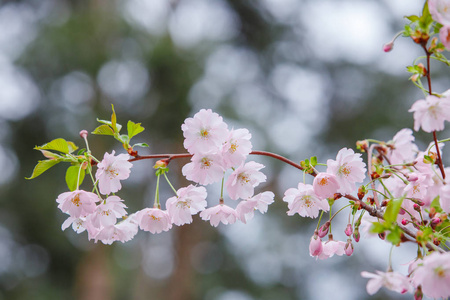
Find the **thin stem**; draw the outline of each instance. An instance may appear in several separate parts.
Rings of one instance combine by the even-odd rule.
[[[223,175],[221,186],[221,190],[220,199],[223,199],[224,183],[224,177]]]
[[[441,172],[443,179],[445,179],[445,173],[441,157],[440,150],[438,146],[437,136],[436,135],[436,131],[433,131],[433,138],[435,142],[435,146],[437,153],[438,158],[438,162],[437,163]]]
[[[82,165],[81,163],[78,171],[77,183],[76,188],[77,191],[79,189],[80,179],[80,177],[83,163]]]
[[[392,245],[389,253],[389,259],[388,272],[392,272],[393,271],[392,266],[392,254],[394,247],[394,245]]]
[[[370,190],[376,192],[377,192],[387,199],[390,199],[390,197],[389,197],[383,193],[377,190],[371,189],[370,188],[366,190]]]
[[[374,179],[372,177],[371,171],[372,173],[372,154],[373,150],[376,145],[373,144],[369,146],[368,153],[368,172],[369,178],[370,180]],[[373,195],[376,206],[378,209],[380,206],[377,194],[373,192]],[[371,184],[373,190],[375,190],[375,185],[373,181]]]
[[[318,231],[320,226],[321,220],[324,213],[324,211],[322,210],[320,215],[318,223],[316,229],[316,231]]]
[[[385,190],[386,191],[387,191],[390,196],[390,198],[394,198],[394,197],[387,187],[386,186],[381,179],[379,181]]]
[[[330,217],[329,221],[331,222],[334,217],[340,212],[344,209],[352,205],[353,204],[349,204],[347,205],[346,205],[340,209]],[[331,214],[331,209],[330,212]]]
[[[164,176],[167,182],[177,196],[178,196],[177,193],[176,189],[175,189],[169,180],[166,174],[167,173],[163,173]]]
[[[157,175],[157,180],[155,193],[155,197],[154,206],[155,208],[159,208],[161,207],[159,197],[159,187],[160,175]]]

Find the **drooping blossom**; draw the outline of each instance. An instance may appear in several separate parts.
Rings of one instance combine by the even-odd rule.
[[[324,173],[318,173],[313,182],[313,188],[316,195],[321,198],[324,199],[329,197],[333,197],[333,195],[337,192],[340,187],[340,186],[335,175],[334,174]]]
[[[434,20],[443,25],[450,25],[450,2],[447,0],[428,0],[428,4],[429,10]]]
[[[141,230],[148,231],[154,234],[156,233],[160,233],[163,231],[169,231],[172,227],[171,219],[169,215],[166,211],[156,208],[146,208],[137,212],[136,213],[136,220]]]
[[[211,225],[215,227],[217,227],[220,222],[221,222],[226,225],[235,223],[238,216],[235,210],[232,208],[228,206],[223,204],[220,204],[213,207],[208,208],[204,210],[200,213],[200,217],[204,220],[207,221],[209,220]]]
[[[72,225],[72,229],[78,234],[85,231],[86,230],[85,225],[86,218],[83,217],[77,218],[69,216],[63,223],[61,227],[63,231],[66,229],[71,225]]]
[[[126,154],[120,154],[116,156],[114,149],[111,154],[105,153],[103,160],[97,165],[98,169],[96,173],[96,178],[98,181],[99,190],[101,194],[107,195],[118,191],[122,188],[120,181],[128,178],[130,173],[130,169],[133,165],[128,160],[130,155]]]
[[[104,244],[111,244],[115,241],[119,241],[123,243],[128,241],[132,239],[136,235],[138,231],[138,225],[135,218],[135,215],[133,214],[126,219],[116,224],[106,226],[99,230],[95,236],[95,243],[99,240]]]
[[[408,292],[412,292],[412,286],[409,279],[404,275],[400,273],[396,272],[386,272],[376,271],[376,274],[363,271],[360,275],[365,278],[370,278],[366,286],[367,293],[370,295],[374,294],[383,286],[390,290],[403,294]]]
[[[94,213],[89,216],[89,220],[92,224],[94,226],[98,228],[115,224],[117,219],[127,214],[126,210],[127,206],[122,202],[124,201],[117,196],[109,196],[107,199],[98,205]]]
[[[250,220],[254,217],[254,211],[257,210],[264,214],[268,209],[268,205],[274,202],[274,193],[266,191],[267,192],[260,193],[256,195],[249,199],[241,201],[236,207],[236,211],[239,219],[244,223]]]
[[[187,118],[181,127],[185,138],[184,143],[184,147],[192,154],[202,154],[210,152],[217,152],[225,141],[228,135],[228,131],[226,123],[223,121],[222,117],[210,110],[201,109],[198,113],[195,114],[193,118]]]
[[[326,173],[335,175],[336,179],[340,186],[337,192],[344,194],[348,194],[356,190],[356,182],[363,182],[365,175],[366,168],[360,154],[357,154],[351,149],[344,148],[339,151],[335,160],[327,159],[327,169]]]
[[[236,200],[240,198],[244,199],[253,196],[255,187],[266,180],[266,176],[258,170],[264,168],[264,165],[251,161],[245,164],[241,164],[238,168],[236,168],[233,172],[228,178],[225,185],[228,193],[231,199]]]
[[[166,205],[167,210],[171,219],[172,223],[179,226],[185,224],[189,224],[193,221],[192,216],[205,209],[207,203],[206,199],[207,195],[207,190],[203,187],[196,187],[192,185],[188,185],[190,186],[181,188],[177,192],[177,196],[172,197],[167,200]]]
[[[331,239],[325,242],[322,242],[323,246],[323,250],[321,254],[317,257],[322,260],[323,260],[331,257],[335,255],[341,256],[346,253],[345,252],[345,247],[346,243],[342,241],[336,241]]]
[[[187,179],[203,185],[207,185],[216,182],[220,181],[223,177],[225,169],[224,169],[221,156],[217,154],[196,154],[191,158],[191,162],[182,167],[182,173]]]
[[[327,211],[329,210],[329,205],[327,200],[319,198],[315,193],[312,185],[308,184],[299,183],[297,188],[291,188],[286,191],[283,198],[283,201],[287,202],[289,210],[287,213],[290,217],[296,213],[304,217],[316,218],[320,210]]]
[[[81,190],[76,190],[72,192],[67,192],[60,194],[56,200],[59,204],[58,206],[63,212],[68,214],[72,217],[77,218],[84,217],[94,212],[96,208],[96,202],[101,201],[97,194],[92,193]]]
[[[414,142],[415,138],[412,130],[408,128],[404,128],[394,135],[392,143],[390,143],[393,149],[389,149],[387,156],[391,164],[400,164],[412,162],[415,158],[418,152],[418,147]]]
[[[421,128],[426,132],[440,131],[444,129],[444,121],[450,121],[450,98],[441,98],[432,95],[428,95],[425,100],[419,100],[415,102],[409,110],[409,112],[414,112],[414,130],[417,131]]]
[[[226,141],[223,146],[222,151],[222,155],[224,163],[225,168],[237,167],[243,163],[252,149],[252,145],[250,141],[251,135],[247,129],[237,129],[235,130],[231,130]]]
[[[450,297],[450,252],[442,253],[436,252],[424,257],[422,261],[418,261],[417,266],[411,275],[412,282],[415,287],[421,285],[423,294],[428,297],[437,299]]]
[[[310,241],[309,248],[310,256],[314,257],[318,257],[323,251],[323,247],[322,240],[315,234],[316,235],[312,236]]]

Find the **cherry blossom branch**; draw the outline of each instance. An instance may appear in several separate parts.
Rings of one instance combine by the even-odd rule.
[[[193,156],[192,154],[188,153],[180,153],[178,154],[164,154],[142,155],[144,156],[137,155],[130,159],[129,160],[130,162],[147,159],[165,159],[165,162],[168,163],[172,160],[174,159],[183,158],[189,158]],[[294,167],[304,172],[304,168],[300,165],[280,155],[273,153],[265,151],[253,151],[249,154],[254,155],[259,155],[271,157],[277,159]],[[317,174],[314,170],[314,173],[312,173],[312,176],[316,176]]]
[[[372,153],[374,148],[377,145],[375,144],[371,144],[369,148],[367,154],[368,152],[368,171],[369,179],[372,180]],[[380,207],[377,194],[374,192],[373,194],[375,203],[377,208],[379,208]],[[371,184],[372,189],[375,190],[375,183],[376,182],[372,181]]]

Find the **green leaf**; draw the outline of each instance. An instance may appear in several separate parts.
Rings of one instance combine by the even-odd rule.
[[[128,121],[127,126],[128,133],[129,139],[130,139],[136,135],[142,132],[145,128],[141,126],[141,123],[135,123],[131,121]]]
[[[130,138],[129,139],[128,135],[120,135],[118,139],[120,141],[124,144],[128,145]]]
[[[412,22],[415,22],[419,20],[419,17],[416,15],[412,15],[410,16],[406,16],[406,18]]]
[[[83,182],[85,174],[85,171],[82,169],[80,170],[81,165],[74,165],[76,166],[72,166],[67,169],[65,179],[68,187],[70,191],[74,191],[77,187],[78,175],[79,173],[79,186]]]
[[[396,221],[397,216],[400,210],[402,202],[403,202],[403,198],[399,198],[401,199],[394,199],[390,201],[389,202],[385,211],[384,216],[385,221],[389,224],[390,224]]]
[[[39,150],[46,158],[51,159],[58,159],[62,158],[61,156],[53,152],[52,152],[45,150]]]
[[[311,157],[310,160],[311,166],[313,166],[313,167],[317,165],[317,157],[315,156]]]
[[[67,142],[69,149],[69,153],[71,153],[77,150],[78,148],[73,142],[69,141],[67,141]]]
[[[83,148],[79,150],[77,154],[78,156],[84,154],[86,152],[86,148]]]
[[[119,131],[121,130],[117,128],[117,119],[113,104],[111,104],[112,108],[111,123],[111,125],[115,133],[121,132]]]
[[[401,241],[401,231],[399,227],[398,226],[394,226],[390,231],[389,233],[386,237],[386,239],[394,245],[398,245]]]
[[[378,222],[373,222],[371,227],[370,230],[371,233],[377,233],[375,234],[383,233],[386,229],[384,225],[385,224],[382,224]]]
[[[110,126],[104,124],[99,126],[92,132],[93,134],[102,135],[108,135],[113,136],[114,134],[114,132]]]
[[[148,147],[150,146],[146,143],[137,143],[132,146],[134,147],[136,146],[141,147]]]
[[[53,140],[50,142],[41,146],[37,146],[33,148],[36,150],[53,150],[68,154],[70,151],[72,146],[69,146],[68,142],[65,140],[61,138],[59,138],[54,140]]]
[[[103,120],[97,118],[97,121],[100,123],[111,126],[111,128],[112,128],[112,125],[111,121]],[[116,127],[119,133],[120,131],[122,127],[123,126],[118,123],[116,123]],[[110,129],[112,130],[114,129],[112,129]]]
[[[35,178],[43,173],[53,166],[60,162],[62,160],[58,159],[49,159],[51,160],[38,161],[38,162],[33,171],[32,175],[28,178],[25,179],[31,179]]]

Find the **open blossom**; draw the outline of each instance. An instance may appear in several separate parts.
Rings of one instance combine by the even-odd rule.
[[[439,32],[439,36],[442,43],[445,47],[445,48],[450,49],[450,25],[446,25],[442,27]]]
[[[250,220],[254,217],[254,211],[257,210],[264,214],[268,209],[268,205],[274,202],[274,193],[270,192],[265,192],[258,194],[251,198],[246,200],[242,201],[237,205],[236,210],[238,217],[243,223],[245,223]]]
[[[236,167],[240,165],[244,162],[248,155],[251,151],[252,145],[250,141],[251,135],[247,129],[238,129],[236,130],[231,130],[227,139],[223,146],[222,151],[222,155],[225,167],[227,168]]]
[[[72,229],[78,234],[86,230],[85,224],[86,218],[83,217],[77,218],[69,216],[63,223],[61,227],[63,231],[66,229],[71,225],[72,225]]]
[[[217,154],[211,154],[194,154],[192,158],[190,163],[186,164],[182,169],[182,173],[187,179],[203,185],[207,185],[216,182],[220,181],[223,177],[225,169],[224,169],[221,156]]]
[[[94,213],[89,216],[89,220],[92,224],[94,226],[98,228],[115,224],[117,219],[127,214],[126,210],[127,206],[122,202],[124,201],[117,196],[110,196],[104,201],[98,205]]]
[[[396,133],[395,135],[391,144],[390,144],[393,148],[388,151],[387,156],[391,164],[399,164],[412,162],[415,158],[418,152],[418,147],[414,142],[415,138],[411,129],[405,128]]]
[[[335,175],[327,173],[319,173],[314,179],[313,184],[313,188],[316,195],[323,199],[330,197],[333,197],[340,187],[340,186]]]
[[[419,173],[410,173],[416,177],[417,175],[417,179],[413,181],[410,181],[408,185],[406,186],[404,190],[407,194],[407,197],[421,199],[425,197],[427,193],[427,189],[432,183],[432,181],[430,177]]]
[[[184,143],[184,147],[192,154],[212,152],[217,152],[225,141],[228,135],[228,131],[226,123],[223,121],[222,117],[210,110],[201,109],[198,113],[195,114],[193,118],[187,118],[181,127],[185,138]]]
[[[136,220],[138,223],[141,230],[148,231],[154,234],[156,233],[160,233],[163,231],[169,231],[172,227],[171,219],[169,215],[166,211],[156,208],[146,208],[136,213]]]
[[[312,236],[310,241],[309,248],[310,256],[314,257],[318,257],[323,251],[323,245],[321,240],[317,235],[313,235],[315,236]]]
[[[291,188],[286,191],[284,195],[283,201],[287,202],[289,210],[287,213],[290,217],[296,213],[304,217],[316,218],[320,210],[327,211],[329,210],[329,205],[327,200],[318,198],[311,185],[307,184],[299,183],[297,189]]]
[[[204,210],[200,213],[200,217],[204,220],[207,221],[209,220],[212,226],[217,227],[220,222],[221,222],[226,225],[227,224],[231,224],[235,223],[238,216],[235,210],[228,206],[223,204],[220,204],[213,207],[208,208]]]
[[[128,160],[130,155],[126,154],[120,154],[114,157],[115,151],[113,150],[111,154],[105,153],[103,160],[97,165],[98,169],[96,173],[96,179],[98,180],[98,184],[100,192],[105,195],[119,191],[121,189],[121,185],[120,181],[128,178],[130,173],[130,169],[133,165]]]
[[[448,184],[444,185],[440,188],[440,197],[439,199],[440,205],[443,211],[447,213],[450,213],[450,185]]]
[[[113,225],[109,225],[99,230],[95,235],[95,243],[99,240],[104,244],[111,244],[115,241],[119,241],[123,243],[128,241],[132,239],[136,235],[138,231],[138,225],[135,218],[135,215],[131,215],[126,219],[118,223]]]
[[[364,181],[365,175],[365,163],[362,161],[361,154],[355,154],[352,149],[343,148],[339,151],[335,160],[328,159],[327,164],[327,169],[326,173],[335,175],[340,187],[339,186],[338,192],[344,194],[348,194],[352,192],[357,188],[355,183]]]
[[[346,243],[342,241],[336,241],[331,239],[325,242],[322,242],[323,247],[323,251],[322,252],[318,257],[319,259],[323,260],[331,257],[335,255],[341,256],[346,253],[345,252],[345,247]]]
[[[63,212],[68,214],[72,217],[76,218],[85,217],[90,214],[94,212],[96,208],[96,202],[100,201],[100,199],[97,195],[93,193],[80,190],[76,190],[72,192],[67,192],[60,194],[56,200],[59,204],[58,206]]]
[[[203,187],[196,187],[192,185],[188,185],[190,186],[181,188],[177,192],[177,196],[172,197],[167,200],[166,205],[167,210],[171,218],[171,222],[179,226],[184,224],[188,224],[192,222],[192,215],[193,215],[205,209],[207,203],[206,199],[207,195],[207,190]]]
[[[403,294],[407,292],[412,292],[412,286],[409,279],[405,275],[395,272],[386,272],[376,271],[376,274],[363,271],[365,272],[361,272],[361,276],[365,278],[370,278],[367,284],[366,289],[368,294],[371,295],[375,294],[380,288],[384,286],[390,290]]]
[[[434,20],[443,25],[450,25],[450,1],[446,0],[428,0],[428,4],[429,10]]]
[[[253,196],[255,187],[266,180],[266,176],[261,172],[259,170],[265,167],[264,165],[251,161],[244,165],[242,164],[237,168],[233,172],[228,178],[226,184],[226,188],[229,195],[231,199],[236,200],[240,198],[244,199]]]
[[[415,287],[421,285],[423,294],[428,297],[437,299],[450,297],[450,252],[440,253],[436,251],[429,255],[423,258],[422,262],[418,262],[416,268],[411,275],[412,281]]]
[[[450,121],[450,98],[440,98],[436,96],[430,95],[424,100],[419,100],[415,102],[412,106],[409,111],[414,113],[414,130],[417,131],[421,128],[426,132],[440,131],[444,129],[444,121]]]

